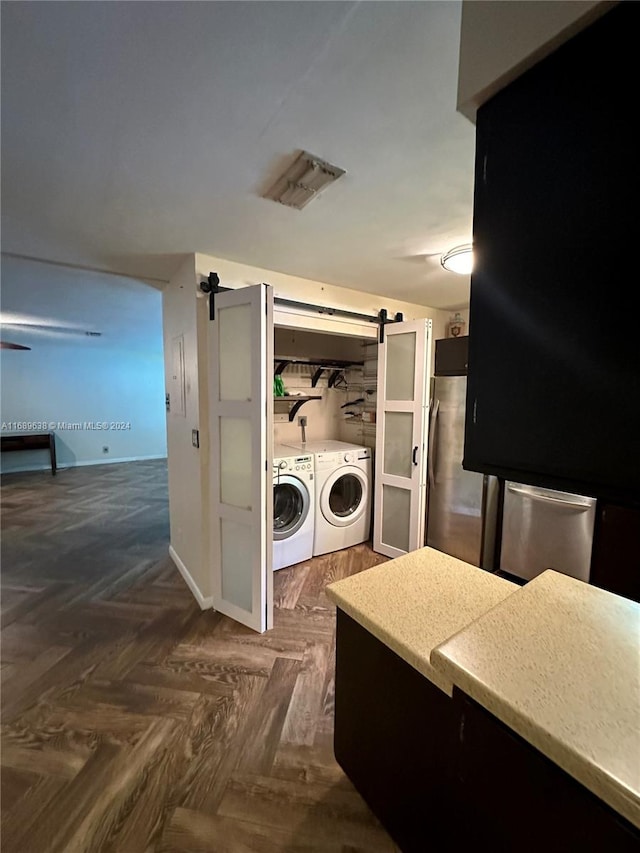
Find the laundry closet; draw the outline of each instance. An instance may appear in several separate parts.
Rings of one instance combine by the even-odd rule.
[[[394,558],[424,545],[431,319],[405,321],[401,315],[388,318],[385,310],[364,314],[277,297],[267,283],[232,289],[220,287],[217,275],[211,273],[205,292],[209,292],[208,361],[211,366],[208,399],[209,448],[208,479],[213,604],[216,609],[261,632],[273,625],[273,569],[298,564],[314,554],[329,553],[371,539],[375,551]]]
[[[375,444],[378,341],[374,339],[332,334],[274,326],[273,569],[287,568],[316,556],[340,550],[370,540],[372,527],[373,493],[373,451]]]

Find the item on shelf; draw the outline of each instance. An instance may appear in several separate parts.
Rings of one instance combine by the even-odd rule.
[[[274,378],[274,396],[281,397],[286,395],[286,389],[285,389],[282,377],[279,373]]]
[[[361,416],[363,423],[376,423],[376,413],[373,411],[364,411]]]
[[[459,337],[464,335],[466,324],[462,316],[458,311],[451,318],[448,327],[448,337]]]
[[[329,359],[312,359],[284,356],[275,356],[274,360],[277,364],[275,376],[280,375],[288,366],[293,364],[313,366],[317,368],[312,377],[311,386],[315,388],[325,372],[329,370],[330,374],[327,380],[327,387],[334,387],[334,384],[342,378],[345,369],[363,365],[363,361],[349,361]]]

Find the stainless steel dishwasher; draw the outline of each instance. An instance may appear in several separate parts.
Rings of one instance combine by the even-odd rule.
[[[501,571],[529,580],[547,569],[551,569],[588,582],[589,578],[596,504],[594,498],[530,486],[507,481],[505,487],[500,564]]]

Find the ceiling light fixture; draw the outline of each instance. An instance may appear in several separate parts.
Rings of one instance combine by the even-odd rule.
[[[345,170],[336,167],[308,152],[303,151],[264,195],[264,197],[296,209],[302,209],[324,189],[344,174]]]
[[[441,264],[444,269],[459,274],[471,274],[473,265],[473,248],[471,244],[465,244],[453,248],[441,256]]]

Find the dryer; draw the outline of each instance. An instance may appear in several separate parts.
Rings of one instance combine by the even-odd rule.
[[[275,445],[274,449],[273,472],[273,571],[310,559],[313,554],[315,503],[314,458],[311,452],[296,452],[293,448]]]
[[[315,487],[315,527],[313,555],[317,556],[339,550],[365,541],[369,538],[371,513],[372,471],[371,449],[343,442],[327,440],[308,442],[294,446],[314,453],[316,478]]]

